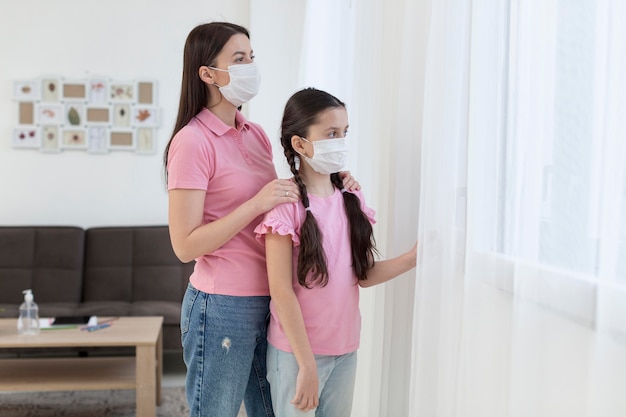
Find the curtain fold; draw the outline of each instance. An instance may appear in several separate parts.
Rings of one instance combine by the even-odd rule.
[[[413,325],[410,416],[440,416],[453,415],[458,403],[452,400],[458,387],[465,290],[464,286],[466,177],[468,113],[470,30],[470,4],[451,1],[438,1],[433,3],[428,41],[421,152],[419,226],[418,230],[419,256]]]

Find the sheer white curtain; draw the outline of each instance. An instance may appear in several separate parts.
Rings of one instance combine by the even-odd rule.
[[[430,26],[424,109],[419,232],[421,245],[414,318],[410,416],[618,416],[626,414],[626,401],[620,391],[626,382],[626,272],[625,264],[626,226],[625,186],[626,168],[626,89],[623,75],[626,70],[626,6],[620,1],[487,1],[474,2],[465,11],[457,1],[435,1]]]
[[[626,5],[620,0],[386,0],[302,0],[302,14],[271,10],[271,21],[287,20],[290,27],[303,28],[299,47],[292,38],[287,41],[301,54],[278,57],[291,62],[300,75],[295,89],[310,85],[335,93],[347,103],[350,119],[350,168],[362,184],[369,204],[377,210],[376,237],[383,256],[392,256],[409,247],[417,235],[420,243],[417,272],[362,293],[363,326],[353,416],[616,417],[626,413],[626,228]]]
[[[453,416],[458,401],[451,394],[455,392],[459,376],[464,303],[465,216],[466,208],[466,176],[468,113],[470,33],[470,2],[435,1],[432,8],[426,63],[426,81],[424,95],[422,150],[422,162],[420,174],[421,191],[419,213],[419,254],[413,328],[410,409],[410,416]]]

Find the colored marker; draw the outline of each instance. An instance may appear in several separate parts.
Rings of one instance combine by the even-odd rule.
[[[102,324],[91,326],[84,327],[83,330],[88,330],[86,331],[91,332],[106,328],[111,326],[111,323],[104,323]]]

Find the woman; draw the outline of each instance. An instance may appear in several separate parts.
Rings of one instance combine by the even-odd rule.
[[[168,182],[170,235],[174,251],[184,263],[196,259],[196,265],[183,301],[181,317],[181,328],[184,358],[187,368],[187,395],[191,416],[206,416],[235,417],[243,399],[249,417],[274,416],[266,376],[266,324],[269,311],[269,293],[264,250],[255,240],[253,230],[263,213],[282,203],[297,202],[299,198],[298,188],[291,180],[277,179],[272,160],[271,144],[261,127],[247,120],[239,111],[240,106],[256,95],[259,87],[259,78],[247,29],[234,24],[215,22],[198,26],[191,31],[185,43],[181,94],[178,115],[173,134],[166,148],[164,158]],[[358,184],[347,174],[346,186],[358,188]]]

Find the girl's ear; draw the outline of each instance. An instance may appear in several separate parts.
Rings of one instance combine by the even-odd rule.
[[[304,142],[301,137],[297,135],[293,135],[291,138],[291,143],[294,150],[299,154],[305,154],[306,156],[306,152],[304,148],[303,143]]]
[[[204,83],[209,84],[214,84],[215,80],[214,82],[213,71],[207,66],[200,66],[198,70],[198,74],[200,78]]]

